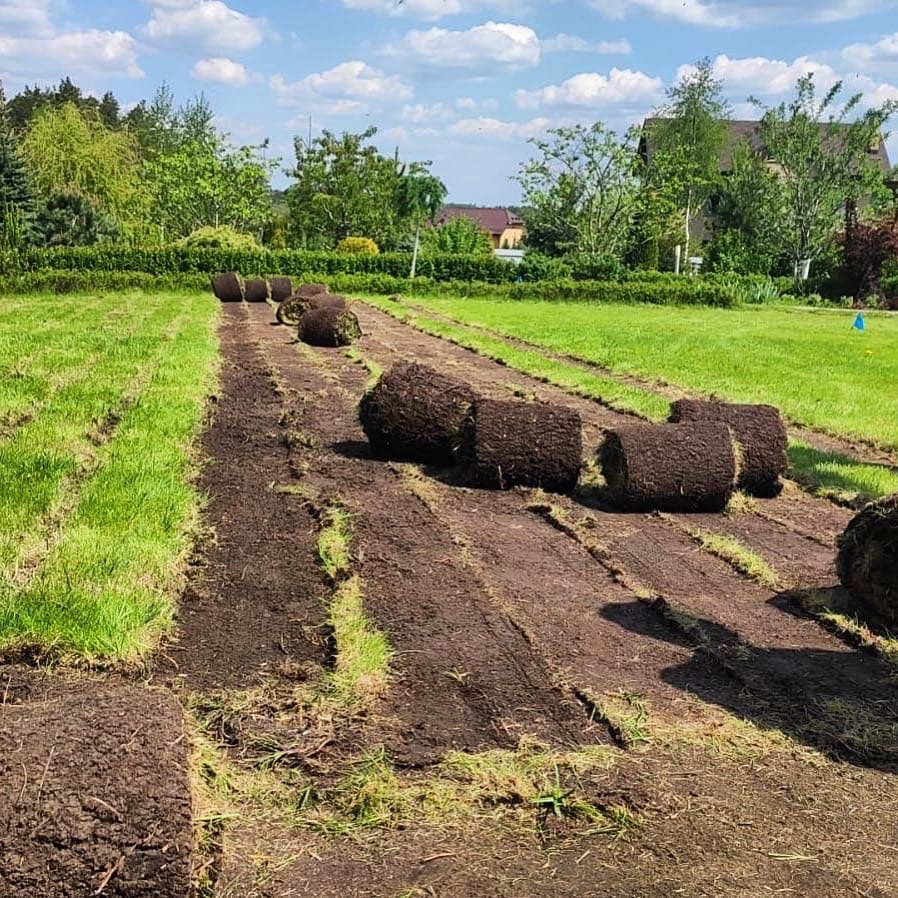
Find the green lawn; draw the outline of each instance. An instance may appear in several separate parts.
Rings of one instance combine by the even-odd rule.
[[[553,351],[574,354],[559,335],[572,327],[565,314],[570,311],[580,318],[584,305],[472,300],[413,300],[414,307],[385,298],[367,297],[365,301],[427,332],[439,336],[570,391],[602,401],[615,409],[633,412],[653,421],[666,420],[670,400],[652,390],[648,373],[638,372],[649,380],[645,388],[622,382],[599,371],[592,371],[541,352],[525,316],[532,314],[551,335]],[[790,474],[813,492],[855,504],[898,491],[898,472],[888,466],[859,463],[842,455],[820,451],[794,440],[789,444]],[[789,321],[793,310],[775,309],[738,311],[661,309],[625,306],[589,306],[585,311],[599,313],[600,320],[619,319],[622,324],[638,319],[642,312],[664,313],[670,323],[681,310],[691,312],[692,320],[718,332],[718,342],[723,342],[729,316],[763,315],[769,328],[773,320]],[[747,373],[741,382],[747,393],[728,393],[719,385],[706,390],[730,398],[781,404],[779,396],[791,392],[787,387],[771,396],[751,382]],[[525,348],[471,327],[463,321],[533,341],[533,348]],[[767,360],[769,352],[765,341],[758,338],[753,345],[755,359]],[[867,325],[878,330],[881,324],[894,331],[897,323],[877,315]],[[456,319],[455,324],[420,311],[420,305]],[[828,313],[807,312],[808,320],[834,320]],[[581,347],[595,342],[582,332],[574,339]],[[502,329],[496,322],[497,318],[504,322],[515,311],[518,317]],[[892,406],[896,402],[895,390],[886,391]],[[837,320],[850,327],[851,319],[841,314]],[[842,433],[837,425],[824,428],[834,433]],[[856,334],[862,341],[870,334]],[[588,358],[582,349],[577,356]],[[549,346],[548,338],[542,341],[542,346]],[[550,324],[554,313],[557,326]]]
[[[416,298],[415,302],[470,324],[483,326],[619,372],[744,402],[767,402],[777,405],[789,420],[834,434],[866,440],[884,447],[898,448],[898,316],[884,313],[866,316],[867,331],[861,333],[852,328],[854,313],[847,310],[809,310],[781,307],[726,310],[684,307],[622,306],[466,299]]]
[[[172,620],[182,564],[199,507],[199,497],[189,482],[196,466],[193,446],[216,375],[217,345],[214,329],[218,306],[210,296],[137,294],[102,298],[41,296],[4,297],[0,327],[0,481],[5,485],[0,498],[0,650],[34,649],[90,659],[130,659],[149,650]]]

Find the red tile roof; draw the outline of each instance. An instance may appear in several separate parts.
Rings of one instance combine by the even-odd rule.
[[[499,207],[482,207],[463,205],[448,205],[442,209],[435,220],[436,225],[440,225],[459,217],[466,217],[475,221],[481,229],[492,235],[500,236],[507,228],[516,228],[523,227],[523,222],[517,215],[505,208]]]

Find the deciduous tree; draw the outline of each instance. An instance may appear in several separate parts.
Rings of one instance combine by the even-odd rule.
[[[446,198],[447,190],[443,182],[436,177],[427,173],[425,168],[417,166],[407,173],[402,174],[395,186],[394,197],[398,218],[411,220],[415,228],[414,245],[411,264],[410,277],[415,278],[416,266],[420,243],[420,232],[422,224],[426,221],[432,222],[439,212]]]
[[[548,255],[560,255],[571,252],[598,253],[616,256],[621,252],[635,207],[638,185],[637,176],[636,133],[632,129],[622,139],[600,121],[590,126],[579,125],[549,130],[547,139],[534,138],[530,141],[539,155],[522,165],[516,179],[522,186],[524,219],[528,246]]]

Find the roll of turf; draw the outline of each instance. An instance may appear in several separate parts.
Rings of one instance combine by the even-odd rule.
[[[328,293],[329,289],[328,285],[318,282],[307,282],[300,284],[294,291],[292,295],[307,298],[324,293]]]
[[[348,302],[345,296],[327,292],[317,294],[309,297],[308,301],[309,309],[332,308],[343,309],[348,308]]]
[[[291,325],[298,325],[301,317],[308,309],[308,299],[294,295],[292,295],[278,304],[275,314],[277,321],[282,324]]]
[[[267,301],[269,294],[269,285],[267,280],[263,278],[250,278],[245,280],[244,287],[244,293],[245,301],[249,303],[261,303]]]
[[[725,423],[714,421],[698,421],[678,424],[639,424],[625,425],[608,431],[599,451],[599,460],[611,503],[628,510],[691,511],[720,511],[725,507],[735,487],[737,476],[737,466],[732,433]]]
[[[563,493],[571,491],[577,483],[582,461],[582,422],[578,413],[565,407],[510,400],[484,399],[476,400],[461,429],[457,455],[468,481],[477,486],[496,489],[505,489],[516,486],[540,487],[549,491]]]
[[[290,277],[280,276],[269,277],[270,298],[275,302],[279,303],[285,300],[293,294],[292,283]]]
[[[898,627],[898,493],[867,504],[850,522],[838,540],[837,570],[840,580],[856,603],[859,615],[873,623],[883,625],[894,632]]]
[[[359,405],[359,419],[374,454],[379,457],[441,465],[452,465],[454,461],[453,449],[457,443],[459,428],[469,413],[476,396],[468,385],[427,366],[406,362],[400,362],[393,365],[363,397]]]
[[[672,403],[669,421],[676,423],[694,421],[721,421],[730,427],[738,444],[737,453],[740,466],[740,474],[737,486],[751,494],[762,497],[774,497],[782,490],[781,476],[788,470],[787,439],[785,427],[778,409],[769,405],[738,404],[713,401],[682,399]]]
[[[213,276],[211,280],[213,292],[216,298],[223,302],[241,302],[244,300],[243,285],[240,276],[235,272],[229,272]]]
[[[298,327],[298,336],[301,342],[320,347],[332,347],[349,345],[361,336],[361,329],[356,315],[347,309],[328,307],[330,308],[310,309],[301,316]]]

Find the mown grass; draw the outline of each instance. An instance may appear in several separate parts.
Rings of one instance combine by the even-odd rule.
[[[95,305],[103,320],[78,313],[79,298],[33,297],[7,300],[20,306],[20,314],[0,323],[27,332],[59,317],[69,323],[50,337],[68,348],[52,375],[73,380],[46,397],[30,422],[14,429],[0,447],[0,475],[6,487],[0,505],[2,579],[0,609],[0,647],[6,653],[23,650],[90,660],[132,660],[153,649],[161,632],[171,625],[184,559],[190,550],[200,499],[191,482],[197,464],[193,444],[204,417],[205,399],[215,386],[217,345],[214,329],[217,307],[211,298],[191,298],[189,308],[183,295],[169,294],[150,297],[110,297]],[[44,313],[38,319],[32,311],[39,303]]]
[[[669,399],[652,389],[650,382],[643,388],[560,359],[545,355],[535,346],[531,349],[509,343],[505,339],[475,330],[463,323],[436,319],[389,299],[378,297],[365,297],[366,302],[422,330],[494,359],[531,376],[588,398],[597,399],[615,410],[633,413],[652,421],[665,421],[669,412]],[[790,474],[812,493],[856,505],[880,496],[898,492],[898,471],[886,465],[859,462],[844,455],[814,449],[799,441],[792,440],[789,446]],[[533,306],[555,309],[561,304],[516,303],[522,316]],[[700,310],[706,315],[728,316],[735,313],[730,310]],[[776,404],[775,398],[762,395],[752,399]],[[491,302],[470,300],[440,300],[443,304],[459,302]],[[633,307],[620,306],[623,314],[633,313]],[[440,313],[454,314],[453,307],[439,309]],[[472,318],[471,323],[476,326],[491,326]],[[565,347],[553,348],[551,352],[568,352]],[[718,395],[727,396],[723,389],[714,389]],[[745,398],[730,394],[731,399]]]
[[[856,313],[848,310],[812,310],[789,307],[773,307],[726,310],[704,308],[602,305],[598,304],[432,298],[415,298],[416,302],[470,324],[490,328],[619,372],[745,402],[768,402],[776,405],[794,422],[842,436],[866,440],[890,448],[898,448],[898,351],[898,319],[885,313],[868,315],[864,334],[851,328]]]

